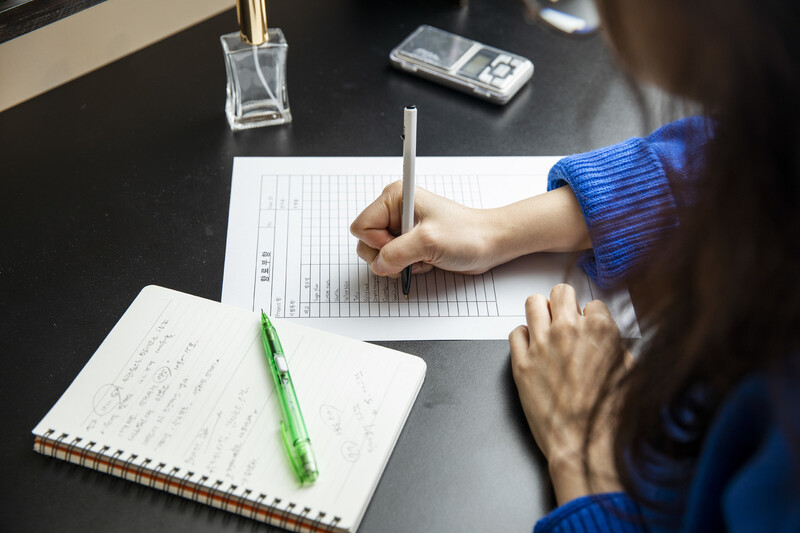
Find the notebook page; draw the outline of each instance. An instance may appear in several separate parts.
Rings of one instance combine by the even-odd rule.
[[[297,394],[319,465],[320,477],[313,486],[301,487],[288,462],[280,431],[280,409],[260,338],[260,315],[151,285],[144,289],[62,397],[33,432],[39,436],[51,429],[68,434],[67,443],[76,436],[122,452],[122,461],[133,455],[166,464],[161,472],[180,468],[179,478],[188,472],[208,477],[206,485],[226,490],[234,484],[239,495],[248,489],[256,496],[264,494],[266,504],[278,499],[319,512],[342,517],[341,526],[356,526],[364,512],[424,377],[425,363],[417,357],[274,319],[292,372]]]

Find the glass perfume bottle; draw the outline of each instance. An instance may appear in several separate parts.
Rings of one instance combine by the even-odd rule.
[[[292,120],[288,99],[286,76],[286,69],[288,46],[281,29],[267,27],[266,19],[265,0],[236,0],[240,31],[220,36],[225,58],[227,81],[225,112],[232,131],[288,123]]]

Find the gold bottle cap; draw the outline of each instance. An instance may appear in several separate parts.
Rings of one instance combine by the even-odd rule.
[[[237,0],[237,11],[241,38],[246,43],[252,45],[261,45],[268,41],[268,31],[266,11],[266,0]]]

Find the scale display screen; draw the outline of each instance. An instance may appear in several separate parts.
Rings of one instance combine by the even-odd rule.
[[[450,69],[472,46],[472,41],[459,36],[439,31],[419,31],[403,45],[399,51],[405,55],[416,58],[421,61],[436,65],[445,69]]]
[[[462,73],[473,76],[477,76],[491,61],[491,57],[483,54],[477,54],[465,64],[461,70]]]

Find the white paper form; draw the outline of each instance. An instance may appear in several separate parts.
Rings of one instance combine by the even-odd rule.
[[[553,286],[565,280],[575,287],[581,306],[595,298],[609,300],[577,266],[575,254],[531,254],[476,276],[457,274],[436,269],[426,274],[413,276],[408,300],[403,297],[399,280],[375,276],[356,253],[357,240],[349,232],[350,222],[392,182],[403,178],[401,157],[284,158],[234,158],[222,302],[252,310],[262,309],[271,316],[295,320],[317,328],[364,340],[438,339],[506,339],[512,328],[525,323],[524,301],[532,293],[549,294]],[[486,208],[503,206],[546,191],[547,173],[558,157],[417,157],[417,185],[471,207]],[[638,336],[638,327],[626,294],[609,304],[627,336]]]

